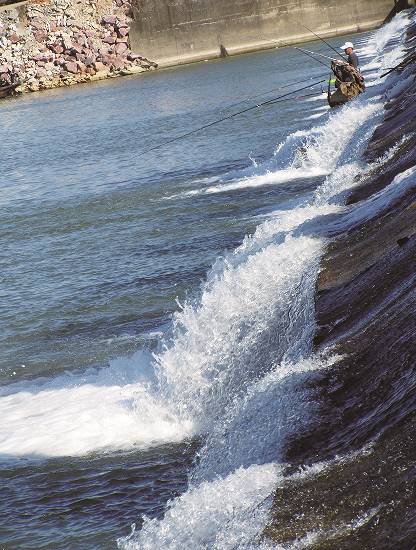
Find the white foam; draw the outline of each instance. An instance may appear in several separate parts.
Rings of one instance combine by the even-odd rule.
[[[241,468],[224,478],[219,477],[211,482],[204,482],[188,491],[170,504],[163,520],[146,519],[141,531],[118,541],[118,547],[124,550],[151,550],[165,548],[171,550],[194,550],[198,548],[213,548],[220,550],[245,547],[260,536],[271,502],[266,500],[279,478],[280,470],[273,464],[252,467],[245,469]]]
[[[277,362],[272,371],[266,374],[259,380],[254,381],[240,399],[234,400],[224,413],[221,421],[216,423],[206,440],[205,444],[200,453],[200,460],[191,477],[192,481],[206,479],[219,474],[223,476],[241,466],[247,467],[252,464],[274,461],[282,462],[284,458],[282,452],[285,445],[287,436],[294,432],[299,433],[306,427],[315,411],[316,403],[311,397],[311,393],[304,382],[310,381],[315,372],[330,368],[340,358],[336,357],[327,358],[316,356],[312,356],[295,362],[285,361]]]
[[[287,235],[304,221],[322,213],[337,211],[341,206],[328,206],[327,200],[354,184],[361,167],[356,158],[358,150],[371,134],[382,110],[380,101],[369,98],[347,106],[332,115],[326,125],[308,132],[296,132],[278,147],[274,159],[266,166],[257,167],[255,172],[240,179],[210,187],[208,192],[230,191],[246,186],[268,185],[297,174],[304,174],[315,168],[331,174],[310,203],[290,212],[278,212],[258,227],[254,235],[247,238],[235,252],[214,265],[198,308],[187,308],[180,314],[179,331],[175,336],[175,346],[167,350],[159,362],[164,373],[170,380],[183,379],[182,384],[168,384],[183,388],[182,400],[195,417],[203,417],[207,436],[196,467],[190,477],[190,487],[186,493],[171,503],[163,520],[146,520],[141,532],[119,543],[121,548],[279,548],[259,539],[260,528],[267,520],[267,505],[263,510],[258,522],[257,510],[270,500],[267,483],[259,489],[255,499],[251,491],[253,479],[269,471],[271,457],[281,461],[284,441],[289,434],[302,428],[313,413],[313,401],[299,382],[317,369],[326,368],[332,364],[309,355],[313,321],[309,308],[313,306],[313,283],[317,276],[312,256],[320,257],[322,243],[315,239]],[[288,335],[288,340],[272,340],[273,357],[263,353],[267,345],[258,346],[259,334],[265,333],[270,338],[269,326],[279,320],[273,310],[284,316],[285,291],[289,321],[284,322],[278,333]],[[373,516],[372,510],[350,525],[340,525],[329,533],[312,533],[284,548],[303,548],[329,537],[343,529],[356,529]],[[404,26],[395,24],[375,35],[377,44],[384,44]],[[312,467],[301,475],[316,475],[329,465],[321,463]],[[279,473],[269,479],[271,486],[283,481]],[[253,283],[259,278],[259,295]],[[249,364],[259,354],[262,361]],[[303,318],[298,312],[303,308],[307,314]],[[300,155],[295,154],[301,144],[303,149]],[[293,343],[299,339],[303,343],[298,347]],[[264,371],[258,369],[260,365],[268,366]],[[232,364],[232,372],[224,367]],[[261,374],[252,378],[250,372]]]
[[[284,354],[290,346],[299,350],[303,347],[301,331],[305,328],[297,326],[297,310],[294,306],[292,319],[282,317],[287,306],[287,299],[293,287],[298,289],[296,296],[299,300],[311,300],[308,287],[302,288],[305,270],[312,274],[317,268],[321,247],[319,240],[306,237],[295,239],[289,236],[280,244],[271,243],[258,251],[256,247],[247,254],[239,256],[236,265],[227,262],[208,279],[206,287],[197,306],[185,304],[183,311],[175,315],[175,331],[173,345],[157,358],[159,365],[159,374],[166,389],[166,398],[175,403],[179,414],[199,418],[204,426],[216,419],[225,401],[231,400],[251,377],[259,374],[259,369],[270,368],[272,360],[280,350]],[[306,313],[304,308],[299,314]]]
[[[126,383],[126,376],[122,371],[123,361],[119,359],[120,366],[115,363],[108,369],[94,370],[80,378],[73,375],[66,375],[50,380],[14,384],[3,389],[3,394],[0,398],[0,454],[19,456],[77,456],[101,449],[126,449],[134,446],[147,447],[157,442],[180,441],[192,431],[192,425],[182,421],[170,411],[168,405],[152,394],[148,383],[139,381],[140,375],[136,371],[134,383]],[[148,360],[139,352],[132,360],[123,362],[136,369],[140,363]]]
[[[369,95],[330,114],[326,122],[307,131],[295,132],[278,146],[272,159],[262,165],[255,164],[228,182],[203,181],[204,187],[188,193],[214,193],[283,183],[306,177],[329,176],[310,202],[288,212],[275,212],[233,252],[215,262],[197,302],[187,302],[174,318],[172,337],[164,342],[164,349],[154,357],[138,354],[129,360],[114,362],[109,368],[80,375],[67,375],[51,381],[42,380],[7,386],[0,394],[0,453],[11,455],[37,455],[50,456],[79,455],[100,449],[121,449],[183,439],[198,432],[205,437],[198,464],[191,473],[189,491],[171,502],[163,520],[146,519],[142,531],[118,542],[121,548],[190,548],[249,548],[261,545],[258,536],[265,524],[274,488],[281,478],[280,467],[274,462],[283,458],[282,449],[287,438],[308,423],[314,412],[314,403],[302,382],[320,369],[330,367],[332,363],[310,354],[314,325],[314,289],[324,243],[319,239],[291,233],[303,223],[320,215],[338,212],[344,207],[328,204],[328,200],[352,185],[361,168],[356,159],[358,151],[373,129],[381,112],[381,101]],[[406,21],[403,16],[375,34],[365,51],[369,56],[402,32]],[[402,56],[401,48],[392,49],[389,62]],[[374,64],[374,71],[380,71],[383,62],[380,54]],[[396,185],[407,185],[410,174],[406,174]],[[384,87],[374,84],[374,93],[381,93]]]
[[[212,194],[286,183],[299,179],[322,177],[330,174],[335,170],[342,155],[351,147],[355,150],[354,143],[357,139],[357,133],[377,112],[381,112],[382,108],[381,103],[372,103],[356,102],[333,114],[323,125],[307,131],[299,131],[292,134],[282,143],[278,146],[272,160],[257,168],[255,174],[212,186],[191,191],[186,195]],[[281,168],[282,163],[287,166]]]

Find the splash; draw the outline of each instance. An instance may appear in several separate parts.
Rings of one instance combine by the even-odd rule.
[[[210,193],[231,192],[242,188],[281,184],[306,177],[323,176],[325,180],[310,201],[290,211],[275,211],[236,250],[217,261],[208,275],[198,300],[186,303],[174,317],[172,335],[163,342],[163,350],[155,356],[139,354],[125,361],[129,365],[113,362],[109,368],[79,376],[65,376],[55,380],[11,385],[0,395],[0,452],[7,455],[32,455],[51,456],[82,455],[98,449],[125,449],[133,446],[146,447],[199,434],[205,439],[197,463],[190,475],[188,491],[170,503],[163,520],[145,518],[141,532],[119,540],[119,548],[249,548],[261,545],[259,535],[266,521],[274,488],[281,478],[281,466],[287,437],[305,428],[314,412],[313,398],[305,388],[316,372],[332,365],[311,354],[314,325],[314,288],[325,241],[302,233],[302,224],[323,215],[341,212],[343,208],[332,199],[355,184],[355,178],[363,168],[356,158],[381,116],[382,84],[374,83],[373,94],[324,117],[322,123],[310,130],[294,133],[278,146],[272,159],[224,182],[206,181],[204,188],[190,193]],[[398,37],[406,24],[402,16],[376,34],[363,53],[363,58]],[[389,62],[402,56],[402,48],[391,49]],[[367,69],[382,70],[382,61],[380,56]],[[395,184],[408,185],[407,176]]]

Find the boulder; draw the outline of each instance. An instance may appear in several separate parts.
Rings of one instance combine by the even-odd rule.
[[[17,44],[21,39],[16,32],[14,32],[9,36],[9,40],[10,40],[12,44]]]
[[[44,43],[46,41],[48,34],[46,30],[42,29],[40,30],[36,30],[35,34],[34,32],[34,37],[36,41],[40,43]]]
[[[43,27],[43,23],[41,19],[37,17],[35,17],[31,19],[30,24],[34,29],[42,29]]]
[[[73,74],[77,74],[78,70],[78,66],[76,62],[68,62],[66,63],[65,63],[64,67],[66,71]]]
[[[118,57],[115,57],[112,61],[112,66],[115,70],[119,70],[124,68],[125,66],[125,60]]]
[[[62,45],[58,43],[56,43],[49,46],[50,50],[54,52],[56,54],[62,54],[64,51],[64,49]]]
[[[97,73],[98,72],[102,72],[107,70],[107,68],[105,64],[99,61],[95,61],[93,64],[93,66]]]
[[[116,43],[116,38],[113,36],[106,36],[103,40],[103,42],[107,44],[112,45]]]
[[[117,33],[120,38],[123,38],[129,35],[130,29],[128,26],[121,26],[117,28]]]
[[[129,52],[128,56],[127,54],[127,59],[131,61],[134,61],[143,59],[143,57],[133,52]]]
[[[41,78],[45,77],[47,73],[45,69],[43,67],[39,67],[36,73],[36,78],[40,79]]]
[[[124,42],[120,42],[116,44],[114,50],[117,55],[120,55],[126,53],[128,49],[128,45]]]
[[[82,53],[82,49],[83,49],[81,45],[77,43],[74,43],[70,49],[69,48],[69,53],[72,55],[74,55]]]
[[[84,62],[84,64],[88,67],[93,67],[94,65],[95,59],[91,56],[87,57],[85,57]]]
[[[117,18],[114,16],[106,16],[102,18],[102,24],[105,25],[115,26],[117,22]]]
[[[63,45],[65,49],[66,50],[70,50],[74,45],[72,39],[68,36],[63,39]]]

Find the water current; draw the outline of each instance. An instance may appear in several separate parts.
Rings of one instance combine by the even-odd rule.
[[[288,92],[278,87],[328,78],[329,71],[293,50],[284,49],[157,72],[144,76],[48,92],[5,101],[0,105],[2,182],[0,194],[1,283],[0,300],[0,475],[2,487],[0,546],[8,549],[23,548],[225,549],[270,547],[261,537],[275,488],[284,478],[285,441],[305,428],[318,407],[317,397],[303,384],[338,361],[337,356],[313,354],[315,282],[326,243],[322,235],[323,215],[343,213],[343,193],[354,185],[356,175],[368,169],[360,155],[383,113],[383,82],[377,77],[401,58],[403,51],[400,40],[407,19],[403,15],[378,31],[353,36],[368,84],[365,96],[331,113],[318,85],[315,95],[252,111],[146,155],[145,149],[253,103],[229,106],[260,91],[274,89],[265,99]],[[326,54],[325,45],[313,42],[309,47]],[[341,39],[330,40],[338,48]]]

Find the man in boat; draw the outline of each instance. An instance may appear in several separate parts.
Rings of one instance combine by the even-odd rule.
[[[344,50],[345,54],[348,55],[348,63],[353,67],[358,70],[359,70],[359,60],[357,55],[354,51],[354,46],[352,42],[346,42],[341,48],[341,50]]]
[[[348,62],[343,61],[333,60],[331,64],[331,68],[335,76],[335,81],[336,91],[331,95],[329,86],[328,89],[328,102],[331,107],[341,105],[353,99],[363,92],[365,91],[364,79],[359,70],[358,65],[358,57],[353,50],[353,44],[350,42],[346,42],[342,48],[348,56]]]

